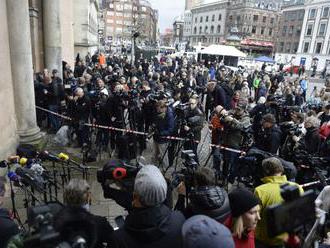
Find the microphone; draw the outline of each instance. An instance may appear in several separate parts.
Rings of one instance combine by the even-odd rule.
[[[64,153],[60,153],[58,156],[59,159],[63,161],[68,161],[69,159],[69,155],[68,155]]]
[[[8,164],[9,163],[5,160],[1,160],[3,161],[0,161],[0,168],[7,168]]]
[[[37,176],[42,176],[45,170],[40,164],[34,163],[33,165],[32,163],[30,170]]]
[[[19,178],[17,174],[15,172],[11,171],[7,173],[7,175],[10,181],[17,182],[19,182]]]
[[[56,156],[51,154],[47,151],[42,151],[41,153],[40,151],[40,155],[39,153],[41,159],[52,161],[57,162],[61,162],[61,160],[57,157]]]

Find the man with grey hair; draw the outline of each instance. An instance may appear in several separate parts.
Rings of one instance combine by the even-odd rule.
[[[103,244],[107,244],[106,248],[107,247],[112,247],[113,243],[112,235],[113,229],[105,217],[94,215],[85,211],[89,211],[90,204],[91,200],[91,188],[87,181],[78,178],[70,179],[70,182],[66,186],[64,190],[63,196],[64,202],[67,208],[77,209],[84,212],[88,215],[90,220],[95,225],[95,229],[97,234],[96,243],[96,247],[104,247]],[[59,219],[62,216],[59,214]]]
[[[12,219],[7,209],[1,207],[1,204],[2,206],[6,191],[5,181],[6,181],[5,177],[0,177],[0,247],[7,247],[7,244],[10,239],[10,238],[19,233],[19,230],[16,224]]]
[[[306,151],[310,154],[314,154],[319,152],[321,144],[321,137],[319,133],[320,121],[317,117],[313,116],[309,116],[311,117],[307,117],[304,123],[304,126],[306,130],[306,133],[303,139],[302,145],[303,144]]]
[[[118,248],[144,248],[148,247],[167,248],[177,248],[181,247],[181,228],[185,220],[184,216],[179,212],[175,212],[164,205],[167,193],[167,184],[160,170],[155,165],[145,165],[138,173],[135,180],[132,206],[133,204],[133,209],[129,214],[125,220],[124,226],[114,233],[115,247]]]

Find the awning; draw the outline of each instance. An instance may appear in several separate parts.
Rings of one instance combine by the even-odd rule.
[[[242,52],[236,48],[232,46],[220,45],[212,45],[204,49],[200,52],[201,54],[216,55],[224,56],[241,57],[246,57],[246,54]]]
[[[247,39],[241,41],[241,45],[259,46],[266,47],[274,47],[274,44],[272,42],[256,41],[251,40]]]
[[[266,56],[261,56],[255,59],[255,60],[259,62],[271,63],[275,63],[275,61],[273,59]]]

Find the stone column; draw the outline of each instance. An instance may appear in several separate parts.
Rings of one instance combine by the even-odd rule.
[[[59,76],[62,77],[62,62],[61,33],[60,10],[60,1],[56,0],[42,0],[43,8],[43,21],[44,39],[45,61],[45,66],[50,72],[54,69],[57,69],[59,72]]]
[[[28,1],[24,0],[7,0],[7,7],[9,39],[11,62],[11,68],[13,83],[15,108],[17,123],[17,132],[20,138],[21,143],[37,144],[43,136],[36,122],[36,115],[35,102],[33,78],[32,54],[29,17],[29,10]]]

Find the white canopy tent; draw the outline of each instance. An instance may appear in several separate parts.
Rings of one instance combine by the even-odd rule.
[[[200,54],[212,55],[219,56],[223,56],[240,57],[244,57],[244,59],[247,55],[236,48],[232,46],[220,45],[211,45],[200,51]]]

